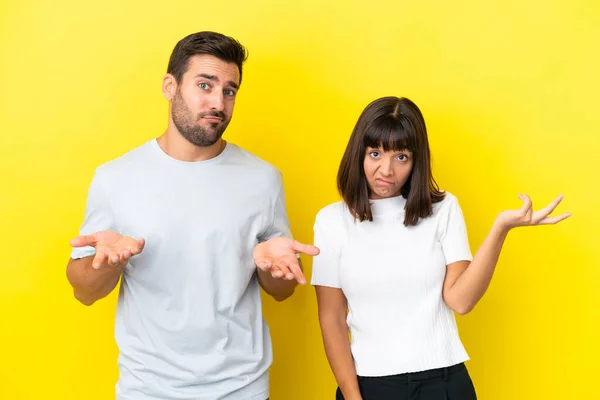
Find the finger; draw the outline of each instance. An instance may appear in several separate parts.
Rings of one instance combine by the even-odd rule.
[[[264,271],[270,271],[273,267],[272,261],[268,259],[263,259],[256,263],[256,264],[258,268]]]
[[[277,278],[279,278],[283,276],[283,272],[280,270],[279,265],[277,260],[272,260],[271,263],[270,270],[272,277]]]
[[[294,278],[296,279],[298,283],[303,285],[306,283],[306,279],[302,271],[302,270],[297,262],[294,262],[290,263],[289,268],[293,275],[292,279]]]
[[[109,267],[110,266],[114,266],[113,263],[113,258],[114,252],[107,252],[106,257],[106,261]]]
[[[519,194],[518,197],[523,201],[523,205],[520,209],[521,214],[522,213],[524,219],[528,222],[531,220],[532,214],[532,202],[530,198],[525,194]]]
[[[298,253],[302,253],[307,255],[314,256],[319,255],[320,251],[316,246],[304,244],[297,241],[294,241],[292,245],[292,249],[296,252]]]
[[[290,270],[287,263],[285,261],[281,260],[277,260],[276,263],[277,268],[281,271],[281,277],[286,280],[293,280],[294,278],[294,274]]]
[[[132,255],[130,257],[134,255],[137,255],[141,253],[145,245],[145,240],[143,239],[138,239],[135,243],[134,245],[127,246],[125,250],[129,251]]]
[[[96,240],[94,236],[95,235],[82,235],[74,238],[70,240],[70,244],[72,247],[76,247],[95,246],[96,244]]]
[[[109,266],[114,267],[118,266],[119,264],[120,259],[119,254],[113,251],[108,255],[108,262]]]
[[[524,197],[526,202],[530,205],[529,206],[527,210],[526,217],[527,221],[531,221],[533,213],[533,206],[532,201],[528,195],[524,194],[523,195]]]
[[[136,246],[129,247],[124,250],[130,252],[131,256],[137,255],[141,253],[142,251],[142,247],[141,249],[138,245],[134,245]]]
[[[528,196],[527,196],[523,194],[519,194],[518,196],[519,198],[523,203],[522,208],[521,206],[520,210],[523,215],[526,215],[527,211],[531,208],[531,201]]]
[[[279,268],[273,268],[271,271],[272,277],[275,278],[281,278],[285,275],[284,274]]]
[[[127,250],[124,250],[120,255],[120,260],[119,260],[121,265],[126,264],[131,257],[132,255],[131,251]]]
[[[99,250],[101,251],[97,251],[95,256],[92,262],[92,268],[95,269],[99,269],[103,263],[106,257],[106,256],[103,250]]]
[[[539,224],[544,225],[551,224],[555,224],[568,218],[571,216],[571,213],[566,213],[561,215],[553,217],[547,217],[543,219],[539,222]]]
[[[559,195],[548,205],[545,207],[537,211],[536,214],[540,216],[540,220],[551,214],[560,203],[564,197],[563,195]]]

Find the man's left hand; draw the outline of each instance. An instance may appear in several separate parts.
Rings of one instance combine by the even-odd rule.
[[[318,255],[320,251],[317,247],[301,243],[292,239],[281,237],[275,237],[256,246],[253,252],[254,261],[258,268],[263,271],[269,271],[274,278],[282,278],[286,280],[291,280],[295,279],[301,284],[305,284],[306,280],[304,276],[298,260],[298,254],[304,254],[312,256]]]

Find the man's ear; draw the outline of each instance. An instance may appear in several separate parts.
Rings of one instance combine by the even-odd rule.
[[[166,74],[163,79],[162,87],[162,91],[165,98],[170,101],[174,98],[177,88],[177,82],[174,76],[170,74]]]

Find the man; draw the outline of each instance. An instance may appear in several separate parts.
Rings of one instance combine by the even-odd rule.
[[[71,241],[73,249],[67,269],[67,276],[79,301],[88,306],[108,295],[121,279],[115,330],[118,347],[120,376],[116,388],[117,400],[162,399],[189,399],[264,400],[268,398],[268,369],[272,360],[269,331],[262,317],[259,285],[279,302],[290,296],[298,282],[305,283],[297,254],[317,255],[319,249],[291,240],[280,173],[267,163],[221,138],[232,116],[236,95],[242,79],[242,65],[247,56],[244,47],[235,40],[215,32],[200,32],[183,38],[174,48],[162,86],[163,94],[170,102],[170,116],[166,132],[161,136],[98,168],[90,186],[84,222],[79,236]]]

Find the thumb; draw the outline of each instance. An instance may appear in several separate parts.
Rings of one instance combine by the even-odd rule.
[[[315,246],[301,243],[297,241],[294,241],[292,248],[295,252],[302,253],[307,255],[314,256],[318,255],[320,252],[319,248]]]
[[[532,202],[528,195],[524,194],[519,194],[518,196],[523,202],[523,204],[521,208],[520,209],[521,212],[525,214],[530,211],[532,206]]]
[[[80,247],[91,246],[95,247],[96,243],[96,239],[95,239],[94,235],[82,235],[74,238],[70,240],[70,245],[73,247]]]

